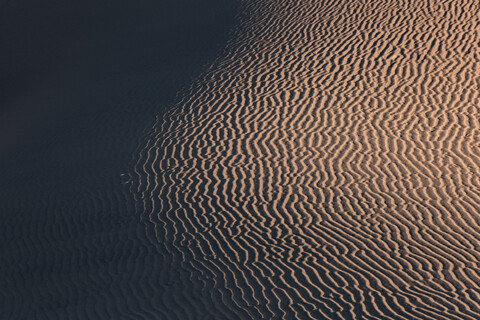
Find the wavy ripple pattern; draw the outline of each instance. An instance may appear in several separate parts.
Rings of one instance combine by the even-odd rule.
[[[277,0],[273,1],[245,1],[240,24],[222,57],[179,98],[177,107],[156,122],[141,152],[132,189],[151,240],[168,253],[169,266],[162,266],[172,274],[182,269],[185,276],[177,281],[188,283],[191,289],[166,296],[171,307],[163,316],[168,318],[275,319],[480,319],[480,128],[479,115],[480,97],[479,4],[471,0],[300,1]]]

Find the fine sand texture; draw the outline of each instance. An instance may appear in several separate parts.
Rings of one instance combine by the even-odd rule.
[[[480,9],[477,0],[296,1],[291,0],[243,1],[240,21],[222,55],[181,96],[167,113],[159,117],[142,145],[131,188],[148,237],[165,256],[162,274],[168,292],[156,302],[162,311],[158,319],[480,319],[480,53],[479,49]]]
[[[136,161],[135,154],[144,130],[152,126],[156,116],[166,110],[181,87],[189,85],[192,77],[198,76],[224,46],[235,21],[236,5],[232,0],[0,0],[0,320],[58,319],[162,319],[158,302],[167,291],[161,284],[164,255],[145,237],[145,229],[136,213],[134,200],[129,191],[129,174]]]

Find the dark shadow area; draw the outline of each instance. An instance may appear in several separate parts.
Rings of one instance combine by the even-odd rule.
[[[165,111],[177,92],[203,70],[208,62],[216,56],[228,38],[228,32],[235,22],[236,0],[212,0],[74,1],[16,0],[0,4],[0,174],[0,288],[0,318],[5,319],[59,318],[105,319],[156,319],[155,312],[162,307],[154,304],[166,293],[153,282],[162,277],[154,265],[161,260],[144,235],[144,228],[135,212],[133,200],[128,191],[128,178],[120,176],[132,169],[136,149],[145,130],[151,127],[156,115]]]

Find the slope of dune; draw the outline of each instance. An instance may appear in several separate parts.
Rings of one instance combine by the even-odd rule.
[[[479,5],[473,0],[298,1],[288,0],[262,1],[244,1],[242,20],[222,56],[181,97],[167,115],[159,116],[144,145],[137,164],[132,189],[150,240],[166,254],[165,276],[173,282],[166,318],[275,319],[474,319],[480,318],[480,154],[480,95]]]
[[[129,193],[129,177],[125,174],[134,164],[134,155],[142,134],[167,107],[181,86],[189,85],[192,76],[198,75],[224,45],[235,20],[236,2],[228,0],[0,0],[0,290],[0,319],[161,319],[164,308],[158,301],[170,291],[169,282],[163,279],[161,266],[164,258],[148,240],[135,210],[135,204]]]

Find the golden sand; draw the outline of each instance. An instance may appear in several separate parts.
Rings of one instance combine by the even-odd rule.
[[[173,293],[166,318],[196,317],[201,311],[217,319],[480,319],[480,224],[480,132],[479,5],[474,0],[384,1],[275,1],[244,1],[244,15],[222,57],[184,93],[170,113],[159,118],[143,148],[136,168],[137,182],[133,188],[150,238],[171,256],[170,271],[180,268],[189,272],[192,292]]]

